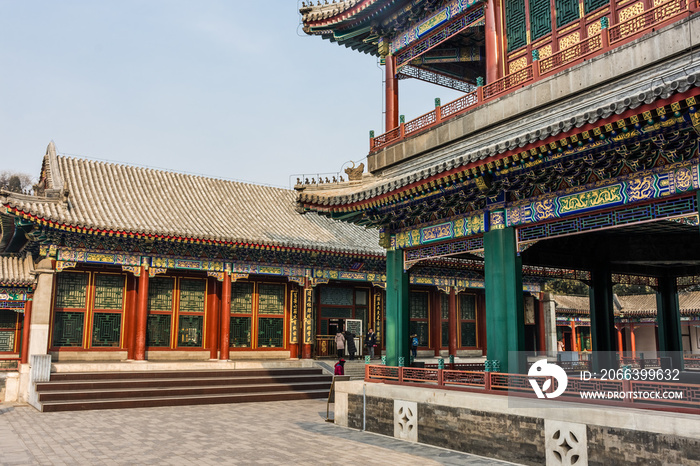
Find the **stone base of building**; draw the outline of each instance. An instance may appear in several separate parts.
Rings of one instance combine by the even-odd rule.
[[[696,415],[558,402],[551,400],[528,400],[525,407],[512,407],[513,400],[503,396],[419,388],[360,381],[336,383],[335,408],[335,423],[380,434],[498,459],[531,465],[575,464],[580,465],[639,464],[695,464],[700,462],[700,423]]]
[[[72,351],[50,352],[53,362],[74,361],[123,361],[127,359],[127,351],[92,351]],[[206,361],[210,360],[210,351],[175,351],[166,350],[162,351],[146,351],[146,360],[169,361]],[[290,358],[290,350],[282,350],[280,351],[230,351],[229,360],[277,360]]]

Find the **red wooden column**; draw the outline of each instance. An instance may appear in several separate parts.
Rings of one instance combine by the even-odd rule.
[[[208,327],[210,354],[210,359],[214,360],[218,359],[219,339],[218,341],[219,329],[219,300],[217,294],[217,280],[213,277],[208,277],[207,290]]]
[[[571,337],[572,341],[571,348],[572,346],[572,351],[578,351],[577,339],[576,334],[576,328],[575,321],[573,320],[572,319],[570,324],[571,330]]]
[[[127,360],[134,360],[135,348],[137,321],[136,308],[137,310],[137,278],[134,274],[130,274],[127,279],[127,290],[126,297],[127,301],[126,306],[126,323],[125,327],[126,331],[125,339],[125,343],[127,351]]]
[[[636,357],[636,350],[635,331],[635,327],[633,322],[630,322],[629,326],[630,330],[630,342],[632,354],[632,357]]]
[[[386,103],[385,124],[385,131],[387,132],[399,126],[399,111],[398,88],[398,79],[396,75],[396,61],[394,55],[387,55],[385,58],[385,99]]]
[[[485,37],[486,71],[486,83],[489,84],[501,78],[501,63],[503,59],[501,51],[501,41],[498,33],[501,14],[501,0],[488,0],[485,13]]]
[[[224,273],[222,288],[221,303],[221,310],[220,314],[221,318],[220,330],[221,328],[220,339],[220,360],[225,361],[229,359],[230,351],[230,329],[231,307],[231,280],[230,273],[227,269]]]
[[[617,326],[618,349],[621,356],[623,352],[623,340],[622,336],[621,327]]]
[[[138,291],[136,311],[136,328],[134,342],[134,360],[139,361],[145,361],[147,324],[148,312],[148,295],[149,273],[146,265],[141,265],[138,281]]]
[[[449,319],[448,323],[449,329],[449,355],[456,356],[457,346],[457,334],[456,330],[457,324],[457,297],[455,288],[451,286],[450,291],[448,305]]]
[[[31,322],[32,301],[33,297],[28,297],[28,300],[25,302],[22,329],[22,344],[20,358],[20,363],[24,364],[28,363],[30,330]]]
[[[544,293],[540,293],[538,299],[538,351],[542,354],[546,354],[546,344],[544,310],[544,306],[543,297]]]

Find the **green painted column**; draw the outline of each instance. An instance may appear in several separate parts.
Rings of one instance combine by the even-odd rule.
[[[515,229],[511,227],[492,230],[484,234],[485,262],[486,331],[487,335],[487,360],[499,360],[501,372],[519,373],[526,370],[524,362],[524,317],[522,270],[522,258],[517,255]]]
[[[386,364],[390,366],[398,366],[399,357],[404,357],[405,366],[409,364],[409,348],[408,344],[409,332],[409,311],[408,307],[409,287],[408,273],[404,272],[403,251],[389,251],[387,253],[386,265],[387,271],[386,306]]]
[[[682,354],[683,350],[682,341],[680,308],[678,299],[676,279],[674,276],[664,276],[658,278],[659,283],[658,290],[656,294],[659,353],[660,357],[670,357],[673,368],[683,370],[683,359]]]
[[[612,281],[609,264],[600,262],[591,272],[591,282],[589,291],[590,301],[591,339],[593,363],[593,371],[599,371],[605,368],[617,368],[617,357],[613,355],[617,352],[616,341],[616,330],[614,324]]]

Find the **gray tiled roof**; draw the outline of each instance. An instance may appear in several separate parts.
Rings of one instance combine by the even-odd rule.
[[[621,315],[637,317],[652,317],[656,315],[657,311],[655,294],[644,294],[640,295],[615,296],[619,304],[615,305],[615,315]],[[556,304],[556,312],[562,314],[589,314],[589,298],[584,296],[551,295]],[[700,292],[678,293],[680,312],[682,316],[694,316],[700,314]]]
[[[313,213],[299,214],[296,210],[296,193],[292,190],[131,166],[58,156],[52,143],[49,147],[44,162],[44,167],[49,167],[51,176],[47,183],[46,197],[31,197],[0,193],[2,203],[43,219],[66,225],[110,231],[121,231],[160,236],[169,236],[226,242],[249,243],[313,249],[337,252],[384,255],[384,251],[378,244],[378,231],[330,219]]]
[[[9,286],[27,286],[33,284],[35,279],[34,272],[33,261],[31,257],[0,256],[0,285]]]

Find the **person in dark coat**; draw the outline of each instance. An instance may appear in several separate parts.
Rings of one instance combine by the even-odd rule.
[[[376,334],[374,333],[372,328],[370,328],[367,333],[365,339],[365,346],[367,347],[369,355],[370,355],[370,359],[374,359],[375,355],[375,348],[377,344]]]
[[[350,331],[349,330],[345,332],[345,339],[350,360],[354,360],[357,350],[354,339],[355,335]]]

